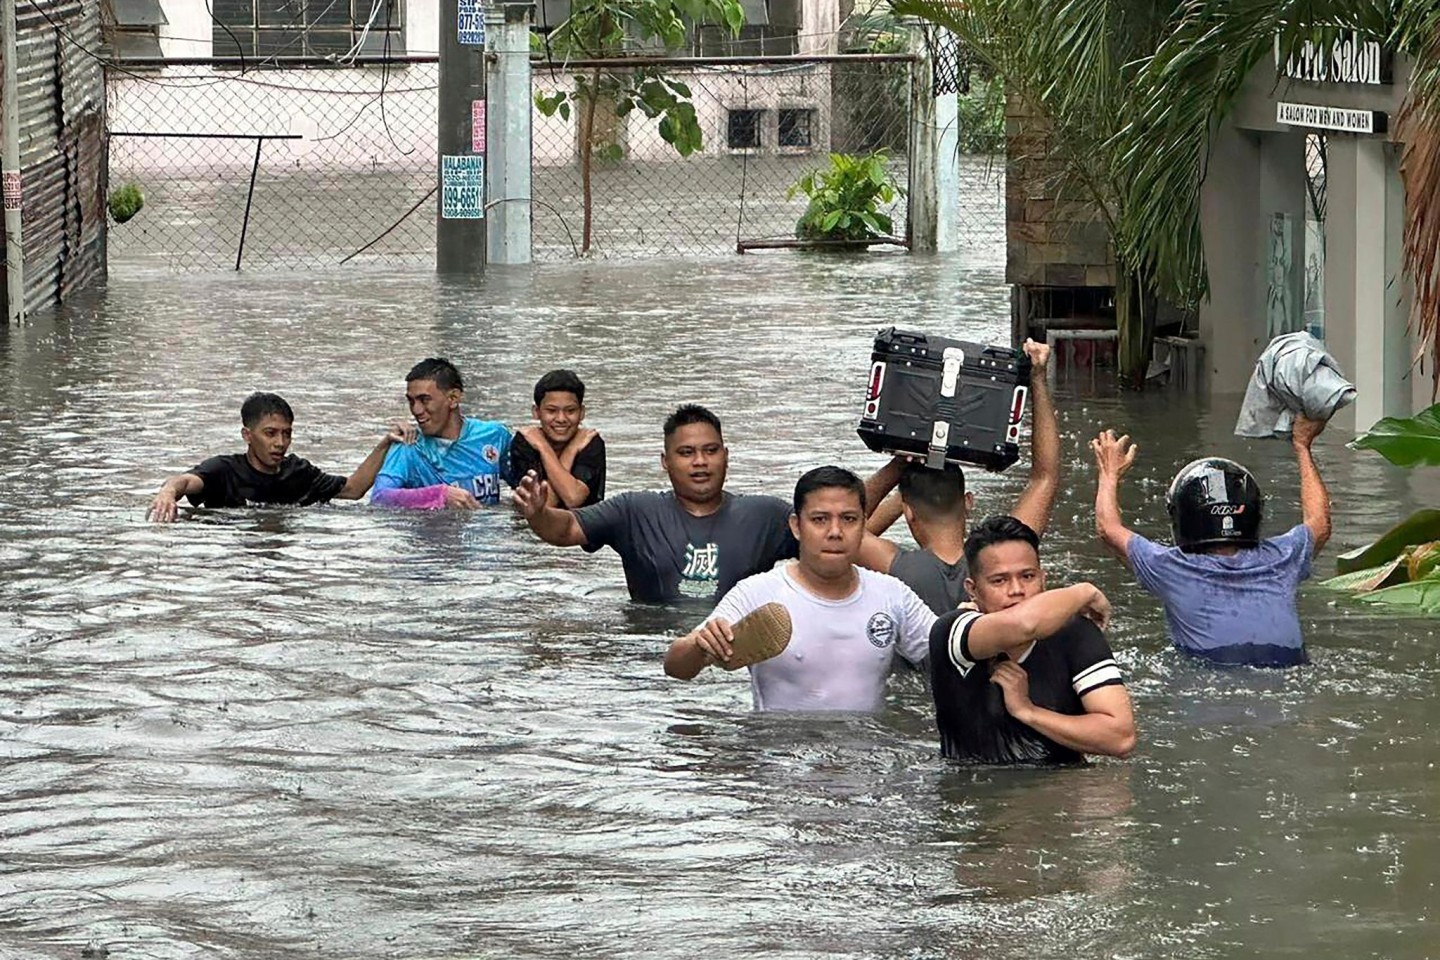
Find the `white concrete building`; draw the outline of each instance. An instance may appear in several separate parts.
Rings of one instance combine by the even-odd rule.
[[[360,169],[377,166],[385,155],[434,155],[436,67],[425,64],[294,70],[221,68],[187,63],[113,81],[110,102],[110,129],[151,133],[286,135],[300,138],[274,141],[267,145],[300,168],[318,163]],[[176,59],[244,56],[258,65],[270,56],[434,55],[439,41],[439,0],[164,0],[115,0],[117,55]],[[746,68],[746,73],[707,70],[669,75],[691,84],[707,153],[826,153],[831,147],[831,70],[825,64],[782,69]],[[702,32],[687,54],[832,54],[836,52],[840,0],[743,0],[750,21],[736,42]],[[644,116],[635,113],[613,124],[614,139],[632,160],[665,161],[679,158]],[[577,117],[544,117],[535,114],[534,160],[538,165],[574,162]],[[555,92],[574,83],[565,75],[539,71],[533,80],[536,91]],[[537,6],[537,19],[564,18],[564,0],[545,0]],[[195,87],[189,96],[161,90],[149,82],[158,78],[170,85]],[[388,110],[383,118],[372,102],[383,82]],[[233,163],[248,164],[244,150],[236,149]]]

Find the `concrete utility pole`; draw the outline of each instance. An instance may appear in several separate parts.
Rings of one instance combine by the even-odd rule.
[[[491,264],[530,264],[532,257],[532,217],[531,192],[532,130],[533,109],[530,56],[530,34],[531,2],[517,2],[492,6],[488,28],[489,52],[487,56],[490,136],[487,155],[490,203],[488,249]]]
[[[26,318],[24,290],[24,267],[21,201],[21,178],[16,38],[17,24],[15,0],[0,0],[0,55],[3,59],[3,75],[0,80],[4,95],[0,105],[0,177],[3,182],[4,225],[6,241],[6,255],[7,323],[23,323]]]
[[[481,0],[440,0],[438,130],[437,273],[482,275],[486,260],[484,118],[486,113],[485,16]]]

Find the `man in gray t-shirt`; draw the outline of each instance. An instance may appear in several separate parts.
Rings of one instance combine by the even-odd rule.
[[[686,597],[713,601],[743,579],[771,568],[778,560],[795,557],[796,545],[788,530],[789,505],[775,497],[758,495],[734,495],[722,492],[718,508],[708,514],[695,516],[675,492],[629,492],[576,511],[574,516],[585,537],[584,549],[589,553],[609,545],[621,558],[631,599],[656,603]]]
[[[741,579],[769,570],[777,561],[797,556],[797,545],[789,527],[790,505],[776,497],[728,494],[724,490],[728,457],[718,417],[701,406],[685,404],[665,422],[665,451],[661,458],[671,483],[671,492],[630,492],[575,511],[548,506],[546,484],[532,473],[515,486],[515,506],[542,540],[557,546],[581,546],[590,553],[609,545],[621,558],[631,599],[661,603],[686,597],[715,601]]]

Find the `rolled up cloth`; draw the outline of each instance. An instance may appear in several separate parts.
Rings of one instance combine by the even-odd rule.
[[[1354,400],[1357,389],[1345,377],[1334,359],[1317,339],[1304,331],[1280,336],[1271,341],[1255,364],[1235,427],[1236,436],[1252,438],[1290,437],[1296,413],[1310,419],[1328,421],[1340,409]]]

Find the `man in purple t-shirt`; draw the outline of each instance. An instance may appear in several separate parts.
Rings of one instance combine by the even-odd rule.
[[[1096,506],[1097,531],[1102,541],[1128,564],[1142,587],[1163,602],[1171,640],[1182,651],[1216,662],[1268,667],[1285,667],[1307,662],[1295,600],[1298,585],[1310,575],[1312,557],[1327,543],[1331,530],[1329,497],[1310,450],[1314,439],[1324,428],[1324,422],[1296,416],[1292,441],[1299,465],[1302,523],[1278,537],[1259,539],[1263,501],[1256,479],[1239,463],[1214,456],[1188,463],[1173,479],[1166,498],[1176,546],[1162,547],[1125,527],[1118,506],[1119,481],[1134,463],[1138,447],[1107,429],[1091,444],[1099,468]]]

